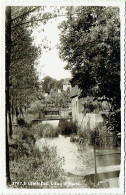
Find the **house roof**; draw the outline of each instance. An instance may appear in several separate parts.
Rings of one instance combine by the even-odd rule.
[[[77,84],[74,88],[73,86],[70,93],[71,98],[75,97],[79,95],[80,95],[81,91],[78,87]]]

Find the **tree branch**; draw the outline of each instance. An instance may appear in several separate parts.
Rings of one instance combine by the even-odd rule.
[[[41,7],[42,6],[37,6],[37,7],[29,11],[28,11],[21,15],[13,19],[11,19],[11,23],[12,22],[20,18],[20,17],[24,17],[25,15],[29,15],[28,14],[33,12],[37,9]]]
[[[51,19],[58,17],[68,16],[66,15],[59,15],[57,16],[53,16],[49,18],[36,19],[36,20],[29,21],[22,23],[20,23],[16,25],[12,26],[12,29],[21,25],[24,25],[30,23],[39,22],[40,20],[40,22],[44,20]]]

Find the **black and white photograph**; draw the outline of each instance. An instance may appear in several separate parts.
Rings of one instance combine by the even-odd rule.
[[[124,3],[120,1],[120,6],[115,4],[108,4],[102,3],[102,5],[94,4],[87,5],[81,4],[38,4],[5,4],[3,7],[4,19],[3,30],[5,38],[2,50],[5,50],[2,59],[3,66],[1,70],[1,82],[3,87],[1,87],[1,126],[2,130],[1,143],[3,155],[2,160],[2,176],[5,176],[3,182],[7,190],[15,193],[18,189],[20,193],[30,190],[44,192],[44,190],[51,190],[52,194],[54,189],[58,194],[58,190],[79,190],[84,191],[97,190],[109,191],[116,189],[113,193],[118,193],[119,189],[124,194],[124,84],[124,35],[122,31],[124,24],[123,19]]]

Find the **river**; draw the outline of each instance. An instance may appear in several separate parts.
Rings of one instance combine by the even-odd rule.
[[[42,124],[50,124],[54,127],[57,127],[59,123],[59,120],[45,120],[47,121],[42,121]]]
[[[37,147],[41,150],[42,150],[42,146],[46,144],[52,146],[56,147],[57,151],[57,153],[60,157],[64,158],[64,163],[63,168],[66,172],[73,173],[79,171],[79,172],[83,171],[87,172],[89,170],[93,170],[95,169],[94,158],[94,148],[91,146],[86,145],[88,144],[80,144],[73,142],[70,141],[70,137],[67,137],[60,135],[56,138],[42,138],[36,142]],[[96,162],[98,168],[99,167],[114,165],[119,165],[120,163],[120,150],[119,148],[111,149],[108,150],[103,148],[101,149],[97,149],[96,152],[98,154],[96,158]],[[58,124],[58,120],[54,120],[52,121],[48,121],[48,123],[51,123],[55,128]],[[46,122],[43,123],[47,123],[47,120]],[[104,153],[105,155],[102,154]]]

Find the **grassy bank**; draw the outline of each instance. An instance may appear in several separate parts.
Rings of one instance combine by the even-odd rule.
[[[34,135],[37,139],[42,138],[40,137],[49,138],[58,137],[59,133],[59,129],[55,127],[54,127],[50,124],[45,124],[40,123],[36,124],[33,124],[32,127],[32,131]]]
[[[98,147],[102,146],[107,147],[116,147],[120,146],[121,142],[120,136],[119,138],[116,133],[115,135],[113,132],[109,132],[107,131],[107,127],[103,124],[105,123],[101,123],[92,130],[88,129],[77,128],[79,129],[78,130],[76,134],[75,133],[71,135],[71,137],[70,141],[74,142],[83,143],[90,145],[94,145],[94,143],[95,141],[95,145]]]
[[[11,187],[18,188],[61,188],[58,185],[56,186],[51,185],[51,182],[63,183],[64,182],[65,174],[62,168],[62,164],[63,162],[61,158],[57,156],[56,149],[53,147],[43,146],[43,148],[42,152],[37,149],[35,145],[36,140],[41,137],[48,137],[48,132],[46,135],[45,130],[50,131],[48,125],[40,126],[36,124],[37,125],[30,126],[25,124],[21,125],[21,123],[19,127],[19,125],[13,127],[13,134],[12,139],[9,140],[10,160],[10,166],[11,182]],[[24,185],[20,183],[20,184],[13,185],[13,182],[25,182],[25,185]],[[38,184],[34,183],[32,186],[33,182],[38,182]],[[42,185],[38,185],[40,181]],[[54,135],[55,134],[50,135],[53,137]]]

